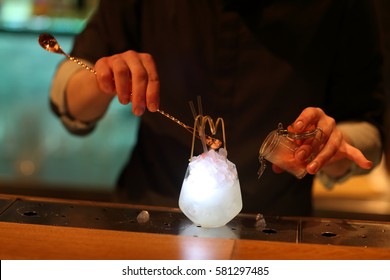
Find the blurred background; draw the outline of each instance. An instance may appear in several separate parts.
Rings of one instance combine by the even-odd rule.
[[[114,184],[118,173],[133,145],[138,122],[132,114],[130,107],[119,106],[117,102],[113,103],[107,115],[93,134],[83,137],[73,136],[66,131],[50,110],[48,96],[52,77],[58,64],[64,57],[60,55],[47,52],[40,47],[37,40],[40,33],[47,32],[52,34],[56,37],[64,51],[69,53],[74,35],[82,29],[86,20],[99,2],[95,0],[0,0],[0,152],[0,187],[2,192],[7,192],[45,195],[68,196],[91,199],[106,199]]]
[[[0,193],[7,193],[106,201],[110,199],[110,195],[121,167],[128,156],[135,142],[135,136],[138,126],[138,119],[132,115],[130,106],[120,106],[117,101],[113,102],[107,115],[91,135],[80,137],[70,135],[50,111],[48,96],[52,77],[59,62],[64,58],[60,55],[46,52],[39,45],[37,40],[40,33],[47,32],[55,35],[64,51],[69,52],[72,44],[73,36],[80,31],[98,3],[98,0],[0,0],[0,182]],[[390,220],[390,180],[384,161],[370,175],[354,178],[330,191],[325,189],[317,180],[314,186],[314,203],[317,216],[355,219]]]

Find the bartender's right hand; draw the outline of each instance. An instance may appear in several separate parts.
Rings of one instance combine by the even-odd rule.
[[[97,61],[95,65],[95,69],[97,74],[97,81],[100,89],[107,94],[116,94],[120,103],[125,104],[132,103],[132,111],[137,116],[144,114],[146,107],[150,112],[155,112],[159,107],[159,79],[155,63],[151,55],[146,53],[140,53],[130,50],[125,52],[111,56],[102,58]]]

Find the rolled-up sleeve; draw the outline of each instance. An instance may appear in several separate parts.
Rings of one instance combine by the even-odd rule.
[[[83,122],[74,118],[69,112],[68,110],[66,94],[66,87],[70,77],[78,71],[86,71],[77,64],[69,60],[66,60],[61,63],[58,68],[53,79],[50,94],[50,106],[55,115],[57,115],[67,130],[73,134],[80,135],[85,135],[90,133],[94,129],[96,125],[96,121],[92,122]],[[83,61],[83,62],[92,67],[91,63],[87,61]]]

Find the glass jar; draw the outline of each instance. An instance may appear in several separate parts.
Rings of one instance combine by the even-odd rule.
[[[292,174],[299,179],[302,179],[307,173],[306,166],[315,156],[319,150],[321,142],[316,140],[320,140],[323,131],[319,128],[316,128],[315,130],[299,134],[290,132],[283,129],[283,125],[279,124],[279,128],[271,132],[266,138],[262,144],[259,151],[259,160],[261,164],[259,172],[259,178],[266,167],[265,160],[266,160],[276,165],[282,169]],[[310,151],[310,155],[303,161],[298,160],[295,156],[296,151],[303,145],[308,145],[309,148],[304,150]]]

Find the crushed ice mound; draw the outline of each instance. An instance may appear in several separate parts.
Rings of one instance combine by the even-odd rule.
[[[192,157],[188,166],[179,199],[179,207],[188,218],[196,224],[205,227],[218,227],[223,226],[236,216],[242,210],[242,201],[239,180],[235,164],[228,160],[226,150],[221,148],[217,153],[215,150],[210,150],[198,156]]]
[[[211,187],[219,188],[224,187],[229,185],[233,185],[238,176],[235,164],[231,162],[227,159],[227,153],[225,149],[220,149],[218,153],[214,150],[211,150],[198,156],[192,158],[189,164],[189,168],[191,173],[189,180],[198,181],[200,176],[204,179],[208,179]]]

